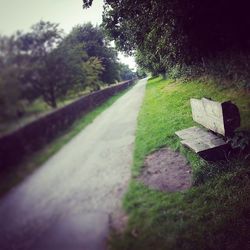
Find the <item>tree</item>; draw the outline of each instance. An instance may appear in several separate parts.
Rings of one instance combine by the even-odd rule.
[[[65,97],[68,91],[79,91],[86,87],[87,83],[87,76],[86,71],[84,68],[84,63],[89,59],[81,44],[72,42],[72,40],[70,36],[63,38],[63,34],[61,30],[58,29],[58,25],[53,23],[41,21],[32,27],[32,31],[21,36],[19,40],[21,50],[27,56],[26,65],[27,65],[23,79],[23,85],[30,86],[33,92],[33,96],[37,97],[41,95],[46,103],[55,109],[57,106],[57,100],[61,97]]]
[[[84,64],[83,62],[83,67],[85,74],[86,78],[87,86],[90,86],[91,90],[94,91],[99,90],[102,83],[100,80],[100,76],[104,70],[104,68],[100,60],[96,57],[90,57]]]
[[[5,71],[1,70],[0,75],[0,117],[5,118],[17,118],[22,111],[22,108],[20,103],[20,99],[21,93],[16,69],[13,67],[9,67],[4,70]]]
[[[69,92],[75,94],[80,93],[88,87],[92,90],[98,90],[103,83],[111,84],[120,79],[120,75],[121,69],[117,57],[117,53],[108,43],[101,28],[87,24],[80,26],[76,26],[69,35],[64,36],[63,31],[59,29],[58,25],[50,22],[41,21],[32,26],[30,31],[26,33],[18,32],[14,35],[9,37],[0,37],[0,102],[5,111],[0,113],[6,113],[20,114],[20,102],[24,99],[29,101],[30,103],[40,97],[51,107],[56,108],[58,100],[65,97]],[[123,74],[122,78],[127,77],[125,74],[129,74],[129,71],[123,67]]]
[[[21,34],[17,33],[9,37],[4,36],[0,36],[0,108],[0,116],[4,118],[8,117],[13,118],[17,117],[22,111],[22,108],[20,104],[21,90],[19,83],[20,75],[21,64],[19,58],[19,52],[16,41],[17,37]]]
[[[139,79],[141,79],[147,77],[147,72],[143,69],[140,67],[138,67],[137,70],[136,74]]]
[[[120,79],[123,80],[130,80],[136,77],[136,74],[130,69],[128,65],[121,63],[119,65],[119,71]]]
[[[149,70],[149,64],[143,65],[142,57],[148,61],[152,61],[152,68],[159,73],[163,73],[168,70],[177,65],[200,65],[205,66],[207,60],[213,59],[223,54],[238,53],[250,53],[250,33],[247,31],[250,25],[250,21],[247,10],[247,1],[243,1],[237,2],[224,0],[216,1],[206,0],[202,1],[196,0],[168,0],[164,1],[158,0],[153,1],[149,0],[142,1],[136,0],[124,0],[120,1],[112,0],[106,0],[104,9],[103,20],[103,26],[110,38],[115,40],[118,48],[128,53],[134,53],[139,50],[139,61],[143,67],[146,66]],[[84,1],[85,7],[89,7],[93,1]]]
[[[89,58],[94,57],[98,58],[102,65],[104,69],[100,75],[100,80],[105,83],[111,84],[115,82],[115,81],[119,79],[119,68],[117,56],[117,52],[109,44],[109,43],[105,37],[103,31],[98,27],[94,27],[92,24],[88,23],[83,25],[79,25],[73,28],[72,32],[68,35],[73,43],[82,45],[83,50],[86,52]]]
[[[41,21],[31,27],[31,32],[24,34],[19,37],[18,41],[19,47],[23,55],[26,68],[23,79],[23,85],[32,86],[32,91],[34,92],[34,96],[36,97],[41,95],[43,97],[44,101],[54,108],[57,106],[56,100],[58,96],[64,95],[66,90],[64,83],[58,80],[64,71],[61,67],[65,66],[61,62],[63,60],[59,53],[55,52],[57,47],[62,40],[62,30],[58,30],[58,24],[47,22]]]
[[[87,80],[86,69],[85,71],[84,63],[88,60],[88,56],[86,52],[83,48],[83,45],[71,40],[71,36],[66,36],[58,47],[55,51],[55,56],[56,56],[61,58],[60,63],[60,68],[61,66],[60,72],[61,74],[60,81],[62,85],[66,86],[66,90],[68,90],[72,93],[80,92],[87,87],[88,83]]]
[[[185,49],[190,47],[184,45],[186,41],[186,36],[184,32],[182,24],[188,10],[187,1],[176,0],[162,1],[137,1],[126,0],[117,2],[110,0],[106,2],[104,14],[103,24],[109,36],[115,40],[118,48],[128,53],[133,53],[137,51],[139,57],[137,61],[143,63],[144,60],[140,60],[142,57],[152,64],[150,67],[146,61],[147,69],[151,68],[154,73],[159,73],[164,74],[168,68],[181,61],[185,61],[185,57],[186,53]],[[143,64],[140,66],[145,67]]]

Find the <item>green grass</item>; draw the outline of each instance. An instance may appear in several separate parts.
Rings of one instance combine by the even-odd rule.
[[[242,119],[241,130],[250,131],[250,101],[248,93],[234,89],[224,89],[211,83],[204,84],[198,81],[183,83],[176,81],[155,78],[148,81],[145,98],[139,115],[134,154],[134,163],[132,167],[133,177],[139,176],[145,156],[156,149],[167,146],[184,154],[192,166],[194,187],[184,192],[165,193],[149,189],[134,178],[124,199],[124,206],[129,215],[129,222],[126,231],[121,235],[114,235],[110,243],[112,249],[142,250],[155,249],[248,249],[250,236],[249,232],[250,220],[250,163],[240,158],[230,162],[221,162],[217,164],[210,164],[202,160],[189,150],[181,146],[178,138],[174,135],[175,131],[195,125],[192,120],[189,100],[191,97],[198,98],[206,96],[218,101],[231,100],[239,107]]]
[[[109,107],[119,98],[128,91],[128,89],[121,92],[110,98],[100,106],[91,111],[75,122],[68,130],[63,132],[56,138],[50,143],[40,150],[36,152],[32,155],[27,157],[19,166],[15,167],[15,171],[11,171],[11,172],[4,175],[0,176],[0,197],[7,193],[10,189],[14,187],[26,178],[30,174],[38,168],[43,163],[47,160],[54,154],[58,151],[68,142],[95,119],[97,116]]]

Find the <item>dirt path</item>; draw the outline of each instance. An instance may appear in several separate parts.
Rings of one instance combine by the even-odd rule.
[[[130,176],[130,169],[135,132],[137,115],[143,98],[146,80],[142,80],[104,112],[91,124],[66,145],[37,171],[19,186],[10,192],[5,198],[0,201],[0,249],[51,250],[78,250],[105,249],[105,240],[109,234],[110,222],[114,219],[116,214],[120,211],[121,199],[126,189]]]

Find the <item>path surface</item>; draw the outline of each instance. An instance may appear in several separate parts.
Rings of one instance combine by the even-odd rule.
[[[120,211],[121,200],[130,178],[130,168],[132,161],[132,153],[138,112],[143,98],[146,80],[142,80],[119,99],[108,109],[98,116],[95,120],[32,175],[0,201],[0,250],[6,250],[25,250],[92,250],[105,249],[105,242],[109,233],[110,223]]]

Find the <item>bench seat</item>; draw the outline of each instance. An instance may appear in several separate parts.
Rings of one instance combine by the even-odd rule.
[[[181,139],[181,143],[186,146],[193,150],[196,153],[203,156],[204,155],[208,153],[209,150],[211,153],[219,148],[226,147],[227,143],[222,137],[219,137],[213,133],[204,129],[197,127],[194,126],[189,128],[178,131],[175,134]]]

